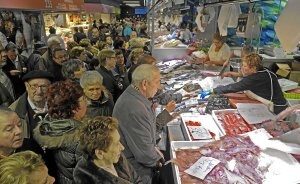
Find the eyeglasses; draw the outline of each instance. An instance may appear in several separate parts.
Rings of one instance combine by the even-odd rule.
[[[27,83],[31,89],[31,90],[36,91],[39,87],[42,91],[46,91],[48,89],[49,85],[32,85],[28,83]]]

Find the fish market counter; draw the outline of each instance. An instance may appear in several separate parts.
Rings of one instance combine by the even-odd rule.
[[[183,97],[189,96],[176,105],[175,112],[180,112],[180,115],[167,124],[168,146],[166,151],[170,156],[173,176],[175,184],[196,183],[271,183],[300,183],[300,165],[294,156],[300,154],[300,143],[292,146],[281,141],[280,137],[293,132],[293,138],[300,133],[299,124],[294,122],[282,121],[277,121],[276,117],[268,109],[260,100],[250,98],[246,94],[236,93],[221,95],[213,95],[204,99],[200,99],[197,94],[202,91],[213,88],[219,85],[224,85],[236,82],[231,78],[222,78],[218,77],[218,69],[211,71],[195,68],[188,64],[183,60],[174,60],[157,65],[162,69],[162,76],[161,81],[163,85],[164,92],[171,93],[181,93]],[[189,95],[193,93],[197,95]]]

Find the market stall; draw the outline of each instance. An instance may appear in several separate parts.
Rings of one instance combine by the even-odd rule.
[[[300,145],[297,133],[300,129],[299,112],[299,96],[298,81],[289,81],[291,68],[296,68],[297,62],[291,57],[267,56],[263,55],[263,65],[271,70],[273,63],[288,63],[290,67],[277,67],[278,73],[285,71],[286,76],[279,76],[279,84],[289,105],[295,107],[287,110],[284,115],[280,114],[276,116],[273,112],[274,104],[251,93],[233,93],[221,95],[211,95],[203,99],[199,95],[184,100],[176,106],[175,112],[180,112],[180,116],[168,123],[167,128],[168,139],[171,146],[166,148],[170,153],[171,160],[166,163],[171,163],[174,183],[241,183],[299,183],[300,179],[297,173],[300,169],[299,161]],[[219,76],[222,66],[211,67],[205,64],[192,64],[191,60],[197,58],[204,58],[208,48],[207,43],[199,42],[185,47],[153,47],[153,56],[159,61],[158,66],[161,70],[161,82],[166,93],[179,93],[183,96],[189,93],[201,94],[201,92],[223,85],[235,83],[237,78],[223,78]],[[240,70],[240,59],[233,58],[229,63],[227,71],[230,67],[236,71]],[[234,48],[236,57],[240,56],[240,48]],[[200,51],[204,53],[194,53]]]
[[[294,120],[288,121],[281,121],[274,114],[269,111],[269,107],[260,99],[250,94],[238,93],[232,93],[223,95],[213,95],[204,99],[200,99],[199,96],[186,99],[177,105],[175,112],[179,112],[182,114],[167,125],[170,144],[171,161],[173,170],[174,183],[197,183],[218,181],[222,183],[234,182],[249,183],[272,183],[275,181],[281,181],[287,183],[296,183],[300,181],[296,173],[300,170],[300,165],[296,159],[284,150],[272,147],[271,151],[265,147],[269,147],[269,140],[283,136],[293,130],[299,130],[300,124]],[[186,59],[173,59],[158,64],[162,74],[162,83],[166,92],[171,93],[181,93],[183,96],[188,93],[198,93],[209,88],[236,82],[230,78],[219,78],[217,69],[213,71],[205,70],[200,67],[195,69],[188,63]],[[217,166],[213,165],[211,169],[200,179],[199,174],[191,174],[197,162],[204,162],[198,159],[206,157],[217,159]],[[242,155],[253,158],[248,160],[239,160]],[[250,175],[245,171],[246,167],[250,167],[246,170],[256,170]],[[254,158],[259,165],[251,165]],[[225,143],[232,147],[225,148],[221,148]],[[292,147],[288,149],[299,150],[299,146]],[[216,154],[204,153],[209,150]],[[239,165],[246,162],[250,165]],[[259,140],[265,140],[264,145]],[[278,170],[278,165],[283,166]],[[214,163],[211,158],[208,161]],[[283,85],[282,88],[287,87]],[[234,154],[230,153],[231,150]]]

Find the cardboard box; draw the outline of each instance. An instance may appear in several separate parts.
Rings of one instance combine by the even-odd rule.
[[[293,62],[289,64],[283,63],[276,63],[276,67],[279,68],[276,70],[276,74],[280,76],[288,79],[295,82],[300,83],[300,63],[298,62]]]
[[[289,79],[290,80],[300,83],[300,63],[293,62],[291,65],[292,71],[290,72]]]
[[[287,77],[289,74],[291,70],[290,66],[287,64],[276,63],[276,64],[278,68],[278,71],[277,69],[276,74],[283,77]]]

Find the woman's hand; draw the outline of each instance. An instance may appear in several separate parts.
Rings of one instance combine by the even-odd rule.
[[[224,72],[222,76],[223,77],[232,77],[233,76],[232,72]]]

